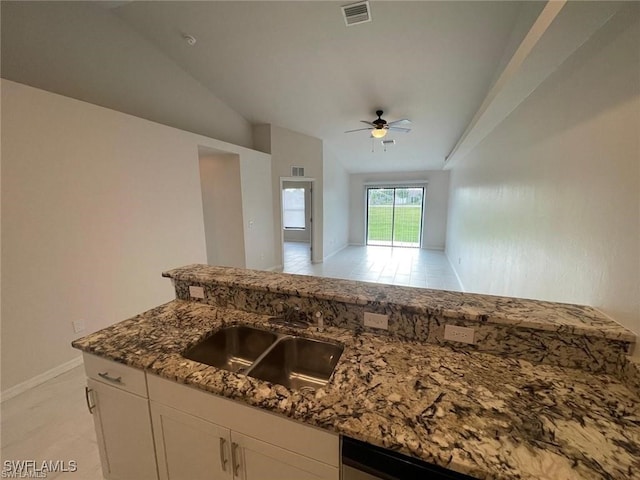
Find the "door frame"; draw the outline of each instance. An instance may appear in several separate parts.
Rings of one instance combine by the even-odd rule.
[[[393,245],[393,233],[390,248],[423,248],[424,230],[425,222],[427,190],[428,181],[411,181],[407,182],[399,181],[394,182],[365,182],[364,185],[364,232],[363,245],[368,246],[368,223],[369,197],[368,190],[379,188],[383,189],[412,188],[422,188],[423,192],[421,208],[419,244],[417,247],[412,247]],[[394,191],[394,209],[395,207],[395,189]]]
[[[283,195],[284,183],[311,183],[310,202],[310,218],[311,218],[309,235],[310,239],[310,254],[309,259],[311,263],[319,263],[314,261],[314,249],[316,245],[314,241],[315,226],[314,225],[315,221],[314,216],[315,211],[316,179],[312,177],[280,177],[279,186],[279,199],[280,221],[279,229],[280,231],[280,241],[282,264],[284,269],[285,258],[284,253],[284,216]]]

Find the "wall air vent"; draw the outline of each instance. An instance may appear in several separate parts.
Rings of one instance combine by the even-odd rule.
[[[343,16],[345,21],[346,26],[350,26],[363,23],[370,22],[371,20],[369,1],[364,1],[348,5],[342,7]]]
[[[305,175],[304,171],[304,167],[296,166],[292,166],[291,169],[291,176],[294,177],[304,177]]]

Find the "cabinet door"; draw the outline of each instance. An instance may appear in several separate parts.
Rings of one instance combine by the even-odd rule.
[[[232,478],[230,434],[229,430],[207,421],[172,408],[152,401],[151,408],[160,480],[226,480]]]
[[[148,400],[144,398],[88,378],[87,380],[94,406],[93,415],[104,477],[110,480],[128,480],[133,478],[144,480],[158,480]]]
[[[331,466],[242,434],[232,431],[231,436],[233,448],[233,468],[237,479],[252,480],[339,480],[339,468]]]

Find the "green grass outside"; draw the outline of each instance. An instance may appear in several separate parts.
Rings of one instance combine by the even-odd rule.
[[[399,205],[395,208],[394,229],[394,242],[406,242],[419,244],[420,238],[421,210],[420,206],[406,205]],[[390,206],[370,206],[368,210],[368,237],[367,242],[391,242],[393,208]]]

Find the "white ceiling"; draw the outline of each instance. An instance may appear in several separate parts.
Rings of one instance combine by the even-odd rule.
[[[527,23],[531,23],[545,2],[371,1],[372,22],[349,27],[345,26],[340,7],[352,1],[341,2],[320,1],[257,1],[201,2],[179,1],[106,2],[106,14],[116,16],[148,40],[216,97],[253,124],[269,123],[321,138],[351,172],[380,171],[410,171],[442,168],[444,160],[465,130],[509,56],[527,31]],[[362,127],[360,120],[374,120],[378,108],[385,110],[385,120],[411,118],[413,130],[410,134],[389,134],[398,142],[384,151],[378,140],[374,144],[366,131],[347,134],[343,131]],[[183,39],[184,34],[194,35],[198,42],[190,47]],[[41,74],[36,86],[46,88]],[[189,116],[190,111],[176,112],[176,116]],[[105,58],[103,67],[107,72],[109,59]],[[197,124],[199,118],[193,113],[191,121]],[[92,88],[85,84],[83,93]],[[153,112],[144,117],[153,119]],[[164,118],[157,121],[172,123]]]
[[[133,2],[111,10],[143,35],[222,100],[252,123],[270,123],[320,138],[339,156],[349,171],[412,170],[439,169],[485,96],[504,52],[522,2],[371,2],[372,22],[345,27],[340,6],[351,2],[269,2],[170,2]],[[412,133],[388,135],[398,142],[384,151],[379,141],[373,143],[367,131],[345,134],[344,131],[362,127],[360,120],[372,121],[378,108],[384,109],[384,119],[410,118],[413,123]],[[192,48],[181,37],[188,33],[198,40]]]

